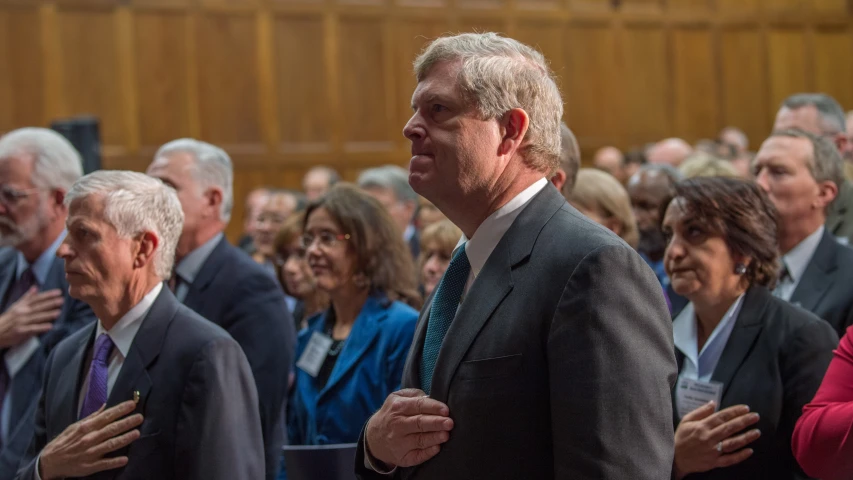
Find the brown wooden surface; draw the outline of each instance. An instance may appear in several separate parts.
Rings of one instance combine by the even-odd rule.
[[[780,100],[795,91],[818,90],[832,94],[847,108],[853,108],[853,3],[846,0],[0,0],[0,132],[27,125],[46,125],[55,118],[92,113],[101,118],[106,168],[145,169],[158,145],[185,135],[221,144],[235,160],[235,195],[239,205],[247,190],[261,184],[298,188],[303,171],[315,164],[332,164],[349,180],[367,165],[408,162],[408,143],[400,133],[410,111],[409,100],[414,84],[410,63],[429,38],[448,32],[496,30],[538,47],[550,59],[564,94],[567,119],[587,156],[606,143],[626,148],[675,134],[691,141],[714,136],[725,124],[743,127],[755,147],[767,133]],[[232,239],[240,229],[242,209],[237,207],[229,233]]]

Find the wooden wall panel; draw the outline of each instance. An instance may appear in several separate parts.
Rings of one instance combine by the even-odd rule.
[[[197,37],[198,53],[198,84],[201,136],[214,142],[233,147],[240,152],[263,153],[259,112],[258,77],[255,20],[251,15],[229,15],[216,13],[203,15],[199,20]]]
[[[689,141],[695,141],[720,129],[718,109],[719,105],[716,61],[711,31],[704,29],[676,29],[673,33],[672,43],[674,63],[673,69],[674,119],[672,133]]]
[[[44,116],[41,48],[40,37],[41,33],[37,9],[20,9],[0,10],[0,73],[0,124],[0,132],[8,131],[20,125],[39,125],[43,123]]]
[[[770,108],[769,115],[774,115],[780,104],[786,97],[794,93],[811,90],[807,68],[806,57],[806,35],[801,29],[781,27],[770,31],[768,38],[768,60],[769,64],[768,73],[768,78],[770,85]]]
[[[120,95],[116,45],[116,23],[114,13],[109,10],[68,9],[59,11],[59,20],[60,28],[58,32],[61,55],[62,83],[60,87],[64,101],[59,113],[60,117],[81,114],[92,114],[101,118],[101,140],[107,145],[121,147],[125,146],[127,138],[125,134]],[[105,165],[110,166],[108,158]]]
[[[302,174],[313,164],[330,164],[352,181],[364,167],[387,163],[406,164],[410,146],[400,132],[411,114],[409,102],[415,85],[411,62],[429,40],[445,33],[498,31],[541,49],[556,73],[564,98],[566,120],[578,136],[584,155],[605,144],[628,148],[677,134],[690,140],[714,137],[721,126],[734,125],[745,129],[754,147],[768,134],[779,101],[797,91],[825,91],[836,97],[847,110],[853,108],[853,3],[843,0],[500,0],[0,0],[0,130],[47,123],[59,117],[89,113],[101,118],[105,166],[143,170],[160,143],[190,135],[222,145],[234,157],[237,209],[228,233],[233,239],[239,230],[241,197],[257,184],[298,188]]]
[[[853,63],[851,55],[853,51],[853,38],[847,29],[831,29],[827,30],[819,30],[815,33],[814,58],[815,90],[827,93],[831,95],[849,110],[853,108]]]
[[[754,148],[772,129],[773,114],[768,113],[776,106],[771,107],[768,102],[767,78],[761,34],[751,28],[734,28],[721,31],[720,47],[722,110],[723,124],[737,126],[746,132]]]
[[[170,140],[191,135],[188,92],[189,88],[188,71],[190,60],[185,39],[188,21],[185,15],[181,13],[158,11],[154,12],[141,12],[135,16],[134,37],[136,68],[137,75],[135,81],[138,96],[139,114],[139,132],[141,145],[148,150],[156,149],[160,145]]]

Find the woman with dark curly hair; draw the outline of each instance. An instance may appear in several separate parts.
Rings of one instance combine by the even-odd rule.
[[[832,327],[823,320],[772,295],[769,289],[775,284],[779,270],[775,208],[761,189],[752,182],[732,178],[704,177],[678,182],[674,199],[668,203],[663,220],[663,231],[667,239],[665,267],[674,291],[691,302],[674,316],[673,328],[679,374],[673,393],[675,436],[674,478],[739,480],[767,478],[776,480],[800,478],[804,476],[791,451],[791,435],[804,405],[811,400],[827,368],[838,339]]]
[[[303,228],[302,245],[317,288],[330,298],[329,308],[307,320],[307,327],[298,335],[295,376],[288,413],[288,432],[291,445],[317,445],[356,442],[362,427],[370,415],[380,408],[387,396],[399,388],[405,361],[414,333],[420,302],[414,266],[410,253],[390,216],[376,200],[351,185],[339,184],[307,208]]]

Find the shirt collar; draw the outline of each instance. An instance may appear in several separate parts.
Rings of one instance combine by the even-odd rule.
[[[141,320],[145,317],[164,286],[162,282],[158,282],[141,301],[131,308],[108,332],[103,326],[99,319],[96,330],[96,340],[102,333],[107,333],[115,346],[119,351],[124,359],[126,358],[130,348],[137,333],[142,324]]]
[[[782,257],[784,265],[787,269],[792,281],[797,282],[801,278],[812,258],[825,232],[825,228],[822,224],[818,229],[803,240]]]
[[[408,242],[412,239],[416,232],[416,228],[413,224],[409,224],[406,228],[403,235],[404,240]]]
[[[64,240],[67,232],[63,230],[50,246],[38,257],[32,265],[32,270],[37,282],[41,286],[45,285],[46,280],[53,265],[57,250]],[[18,252],[16,272],[16,279],[20,278],[24,271],[30,266],[24,257],[22,253]]]
[[[182,259],[175,269],[176,273],[182,281],[191,284],[195,279],[207,259],[224,236],[221,232],[191,252]]]
[[[479,226],[470,240],[463,235],[456,248],[464,244],[465,251],[474,276],[476,277],[499,242],[526,205],[547,185],[548,181],[543,177],[532,184],[500,208],[494,212]]]
[[[709,346],[715,342],[722,332],[727,331],[730,324],[735,322],[740,312],[742,306],[744,294],[741,294],[729,308],[721,320],[717,325],[703,346],[702,352],[698,352],[697,333],[697,320],[692,302],[688,303],[680,313],[678,314],[673,322],[673,334],[674,346],[679,350],[696,365],[698,365],[698,359]]]

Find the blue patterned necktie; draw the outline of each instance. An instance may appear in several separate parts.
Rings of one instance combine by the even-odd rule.
[[[463,244],[453,257],[437,289],[431,305],[420,370],[421,386],[423,391],[428,394],[430,393],[434,369],[443,340],[456,314],[470,271],[470,264]]]
[[[96,340],[93,351],[93,356],[89,374],[89,382],[86,394],[84,399],[79,418],[84,418],[96,411],[107,401],[108,379],[108,365],[109,357],[114,345],[110,337],[106,333],[102,333]]]

